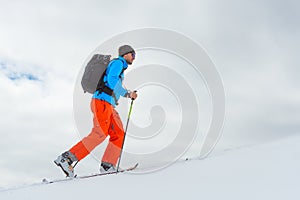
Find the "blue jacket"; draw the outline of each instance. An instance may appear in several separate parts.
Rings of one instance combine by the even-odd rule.
[[[107,68],[104,78],[105,85],[107,86],[114,91],[117,101],[122,95],[124,98],[128,91],[122,86],[122,82],[124,78],[124,70],[127,69],[128,65],[126,61],[123,57],[119,56],[118,59],[115,59],[110,62]],[[115,107],[116,105],[115,99],[111,96],[103,92],[96,91],[93,95],[92,99],[93,98],[103,100],[109,103]]]

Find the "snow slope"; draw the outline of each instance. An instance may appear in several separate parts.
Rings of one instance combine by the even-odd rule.
[[[201,160],[194,160],[178,162],[167,168],[157,172],[153,173],[139,175],[129,174],[122,174],[99,177],[88,179],[71,181],[52,184],[36,184],[1,190],[0,195],[0,200],[32,200],[41,199],[45,200],[62,199],[82,200],[86,198],[91,199],[141,199],[145,200],[150,199],[229,199],[246,200],[261,199],[265,200],[270,199],[300,199],[300,161],[299,157],[300,153],[300,136],[299,135],[257,146],[246,147],[225,152],[223,154]]]

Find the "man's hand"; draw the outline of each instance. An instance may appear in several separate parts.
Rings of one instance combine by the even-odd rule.
[[[137,94],[136,91],[131,92],[129,94],[129,98],[132,98],[130,99],[135,100],[137,98]]]

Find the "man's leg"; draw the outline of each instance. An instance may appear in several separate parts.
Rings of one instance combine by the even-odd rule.
[[[102,162],[109,163],[113,165],[114,166],[116,166],[118,159],[120,155],[121,150],[124,138],[124,132],[123,125],[118,113],[114,110],[113,110],[111,118],[111,124],[108,133],[110,137],[109,142],[102,159]]]
[[[83,159],[85,157],[97,146],[104,141],[108,134],[109,129],[110,125],[110,121],[112,114],[113,109],[110,104],[107,103],[107,102],[96,99],[92,99],[91,106],[92,111],[94,115],[93,122],[93,127],[91,133],[71,148],[69,151],[76,156],[79,161]]]

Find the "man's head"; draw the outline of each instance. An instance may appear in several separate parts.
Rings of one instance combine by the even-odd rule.
[[[119,49],[119,56],[122,56],[126,61],[130,66],[135,58],[135,53],[134,49],[131,46],[127,45],[122,45],[124,46],[120,46]]]

